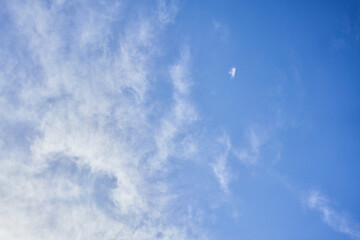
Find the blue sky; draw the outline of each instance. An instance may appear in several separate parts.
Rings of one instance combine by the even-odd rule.
[[[360,239],[360,165],[358,161],[360,157],[360,1],[214,1],[145,1],[17,0],[0,2],[0,97],[0,239],[7,239],[210,239],[328,239]]]

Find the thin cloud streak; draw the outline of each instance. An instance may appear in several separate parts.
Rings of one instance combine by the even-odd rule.
[[[329,200],[325,197],[318,191],[312,191],[305,199],[305,203],[307,207],[320,213],[324,222],[336,231],[343,233],[354,239],[360,239],[360,225],[352,220],[347,216],[340,213],[334,209],[329,206]]]
[[[260,156],[260,150],[266,139],[266,137],[261,135],[254,130],[253,128],[249,128],[247,132],[248,146],[249,147],[244,147],[239,149],[235,149],[233,150],[234,154],[243,164],[248,165],[253,165],[257,164],[259,156]],[[265,134],[264,132],[263,135]]]
[[[224,133],[222,137],[218,139],[218,141],[222,147],[223,149],[221,153],[217,156],[214,164],[212,165],[213,171],[217,179],[221,189],[224,193],[228,194],[230,191],[228,186],[231,179],[231,176],[229,168],[227,164],[228,158],[231,148],[231,144],[229,136],[225,133]]]

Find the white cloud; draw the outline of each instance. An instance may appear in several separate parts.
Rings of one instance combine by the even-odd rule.
[[[236,69],[237,68],[233,67],[229,70],[229,74],[231,78],[234,78],[236,73]]]
[[[305,203],[308,208],[318,211],[321,215],[324,222],[336,231],[343,233],[350,237],[354,239],[360,239],[360,225],[352,220],[348,216],[341,213],[330,207],[329,200],[325,197],[318,191],[312,191],[309,195],[305,197]]]
[[[234,149],[233,151],[236,157],[244,164],[249,165],[253,165],[257,163],[260,155],[260,151],[261,147],[266,139],[265,135],[264,134],[266,133],[260,134],[253,128],[249,128],[247,132],[248,146],[243,148],[238,149]]]
[[[174,65],[170,66],[169,71],[173,88],[173,101],[171,106],[171,110],[166,113],[160,121],[160,127],[155,134],[155,141],[157,146],[158,152],[156,160],[152,162],[158,164],[157,168],[161,166],[161,162],[165,160],[173,154],[183,154],[176,151],[179,149],[184,150],[179,142],[175,141],[175,139],[178,134],[186,132],[186,126],[197,119],[197,114],[194,108],[188,99],[190,91],[190,79],[188,69],[188,64],[190,56],[189,49],[186,48],[182,50],[180,59]]]
[[[231,149],[231,144],[229,136],[225,133],[223,135],[218,141],[221,145],[223,149],[217,157],[215,162],[213,165],[213,170],[216,177],[221,188],[225,193],[229,193],[229,189],[228,185],[230,181],[231,177],[230,171],[227,165],[228,157],[229,153]]]
[[[155,16],[120,21],[117,15],[121,10],[121,5],[91,1],[86,3],[70,1],[45,2],[41,1],[11,1],[6,7],[14,27],[9,36],[14,46],[1,46],[0,69],[0,128],[3,133],[0,140],[0,238],[7,239],[206,239],[188,218],[175,217],[178,213],[168,207],[177,200],[169,190],[167,181],[161,179],[169,169],[169,158],[186,155],[196,151],[196,145],[188,128],[198,117],[189,97],[191,83],[188,68],[190,56],[189,50],[184,49],[178,62],[169,67],[169,78],[173,86],[171,98],[159,100],[151,96],[152,83],[150,76],[157,68],[149,68],[157,53],[156,37],[172,20],[171,15],[177,8],[162,1],[154,9]],[[121,31],[113,33],[114,26],[121,27]]]

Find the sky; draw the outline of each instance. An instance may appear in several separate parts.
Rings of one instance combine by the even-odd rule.
[[[0,138],[0,239],[146,240],[151,239],[175,240],[292,239],[360,240],[360,2],[355,0],[342,1],[332,0],[303,1],[183,0],[20,0],[4,1],[0,2]]]

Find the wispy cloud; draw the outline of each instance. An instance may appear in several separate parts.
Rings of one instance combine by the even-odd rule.
[[[122,6],[115,3],[92,1],[86,3],[70,1],[11,1],[6,4],[9,20],[14,26],[8,35],[11,45],[1,45],[0,74],[0,126],[2,132],[0,150],[2,172],[0,176],[0,239],[139,239],[205,239],[190,221],[174,217],[177,213],[168,209],[175,200],[169,189],[166,181],[161,179],[169,169],[169,158],[183,156],[185,148],[190,152],[197,148],[190,141],[188,126],[197,119],[197,114],[189,98],[191,82],[188,68],[190,57],[189,49],[184,48],[178,61],[167,68],[151,67],[159,47],[156,43],[156,38],[173,19],[172,15],[178,7],[162,0],[146,14],[130,19],[121,18]],[[156,76],[156,69],[169,69],[168,78],[172,85],[170,98],[160,100],[152,96],[153,84],[152,76]]]
[[[218,139],[218,141],[221,145],[223,149],[221,153],[216,157],[215,162],[213,165],[213,170],[216,177],[221,188],[225,193],[229,193],[229,189],[228,185],[231,177],[229,169],[227,165],[228,157],[229,153],[231,149],[231,144],[229,136],[225,133],[224,132],[222,137]]]
[[[263,134],[265,133],[261,134],[257,133],[254,128],[249,128],[247,131],[248,147],[244,147],[239,149],[234,149],[233,151],[235,156],[244,164],[248,165],[252,165],[257,164],[260,153],[260,149],[266,139],[265,135]]]
[[[317,191],[311,191],[304,199],[306,206],[314,210],[318,211],[321,215],[324,222],[336,231],[343,233],[354,239],[360,239],[360,225],[352,220],[349,216],[337,211],[329,205],[330,200]]]
[[[184,151],[179,142],[175,141],[176,136],[185,132],[187,126],[198,118],[196,110],[189,100],[190,87],[191,83],[188,67],[190,57],[189,48],[183,48],[180,59],[173,65],[169,67],[169,72],[172,83],[173,91],[171,110],[164,115],[160,122],[160,127],[155,137],[158,150],[158,154],[156,156],[157,160],[161,162],[165,160],[173,154],[178,154],[177,149]]]

